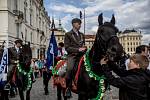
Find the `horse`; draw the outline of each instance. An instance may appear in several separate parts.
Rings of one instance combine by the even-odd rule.
[[[118,29],[115,25],[115,18],[113,14],[110,22],[104,22],[103,24],[103,14],[101,13],[98,17],[98,21],[99,25],[95,39],[94,43],[91,49],[86,52],[81,58],[80,62],[79,63],[78,70],[76,74],[75,79],[76,88],[77,88],[76,92],[78,95],[78,100],[86,100],[90,99],[97,100],[102,100],[104,93],[107,89],[108,85],[107,80],[103,74],[103,72],[100,63],[99,63],[101,59],[106,55],[111,65],[112,64],[117,62],[121,59],[123,52],[123,48],[119,41],[118,37],[117,36]],[[61,100],[61,90],[65,90],[64,89],[59,83],[57,89],[58,90],[57,94],[58,98],[58,100]],[[64,96],[64,100],[67,100],[66,96],[65,98]]]
[[[18,88],[19,94],[21,100],[24,100],[24,93],[23,93],[26,89],[26,100],[30,100],[30,92],[32,87],[32,83],[33,73],[32,68],[30,67],[32,56],[32,51],[30,47],[30,44],[24,44],[23,46],[22,44],[22,49],[21,49],[22,51],[19,57],[19,61],[17,65],[16,74],[16,83]]]

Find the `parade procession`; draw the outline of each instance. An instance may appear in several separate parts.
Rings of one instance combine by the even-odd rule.
[[[150,22],[150,7],[150,0],[0,0],[0,76],[0,100],[150,100]]]

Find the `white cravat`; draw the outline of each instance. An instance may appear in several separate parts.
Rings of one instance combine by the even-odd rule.
[[[75,32],[78,37],[79,35],[79,33],[77,32]]]
[[[19,52],[19,48],[15,46],[17,53]]]
[[[79,32],[74,29],[72,30],[77,34],[75,35],[79,36]]]

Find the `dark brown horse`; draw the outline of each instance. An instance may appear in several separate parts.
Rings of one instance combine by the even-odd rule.
[[[84,57],[84,62],[82,67],[81,68],[77,85],[78,91],[78,100],[86,100],[91,99],[98,100],[103,98],[104,91],[105,91],[107,87],[107,83],[105,77],[103,76],[103,72],[99,63],[100,59],[101,59],[105,56],[103,55],[107,56],[110,62],[114,63],[120,60],[122,56],[123,51],[123,47],[122,46],[119,42],[119,40],[117,36],[118,29],[115,26],[115,18],[113,14],[111,21],[103,23],[103,18],[101,13],[98,18],[99,26],[94,43],[91,50],[89,52],[88,51]]]
[[[103,76],[103,72],[101,68],[101,66],[99,63],[101,58],[102,59],[106,55],[111,63],[115,63],[121,59],[123,51],[123,47],[122,46],[119,42],[119,40],[117,36],[118,29],[117,28],[115,25],[115,18],[113,14],[111,21],[103,23],[103,17],[101,13],[98,18],[98,21],[99,25],[95,40],[91,50],[87,51],[83,58],[83,60],[81,64],[81,68],[79,74],[77,84],[77,88],[78,100],[86,100],[90,99],[97,100],[101,100],[98,98],[103,98],[104,91],[105,91],[107,87],[107,83],[105,77]],[[61,87],[59,86],[57,87],[58,93],[57,91],[58,97],[58,99],[61,100],[61,94],[60,96]],[[68,100],[66,99],[68,98],[64,97],[65,100]]]
[[[29,43],[28,45],[26,44],[24,45],[22,45],[22,51],[19,58],[19,62],[17,66],[16,75],[16,81],[19,92],[20,98],[22,100],[24,100],[24,93],[22,92],[26,91],[26,100],[30,100],[30,91],[32,87],[32,77],[33,79],[32,74],[33,76],[32,72],[32,68],[30,66],[32,57],[32,53]]]

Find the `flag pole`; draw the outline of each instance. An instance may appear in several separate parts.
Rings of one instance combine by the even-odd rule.
[[[56,61],[54,60],[54,52],[53,52],[53,64],[52,65],[53,68],[54,68],[54,61]],[[52,28],[52,34],[54,31],[55,26],[53,26],[53,28]],[[54,49],[54,48],[53,48]],[[54,50],[53,50],[54,51]]]
[[[85,34],[85,8],[84,10],[84,36]]]

